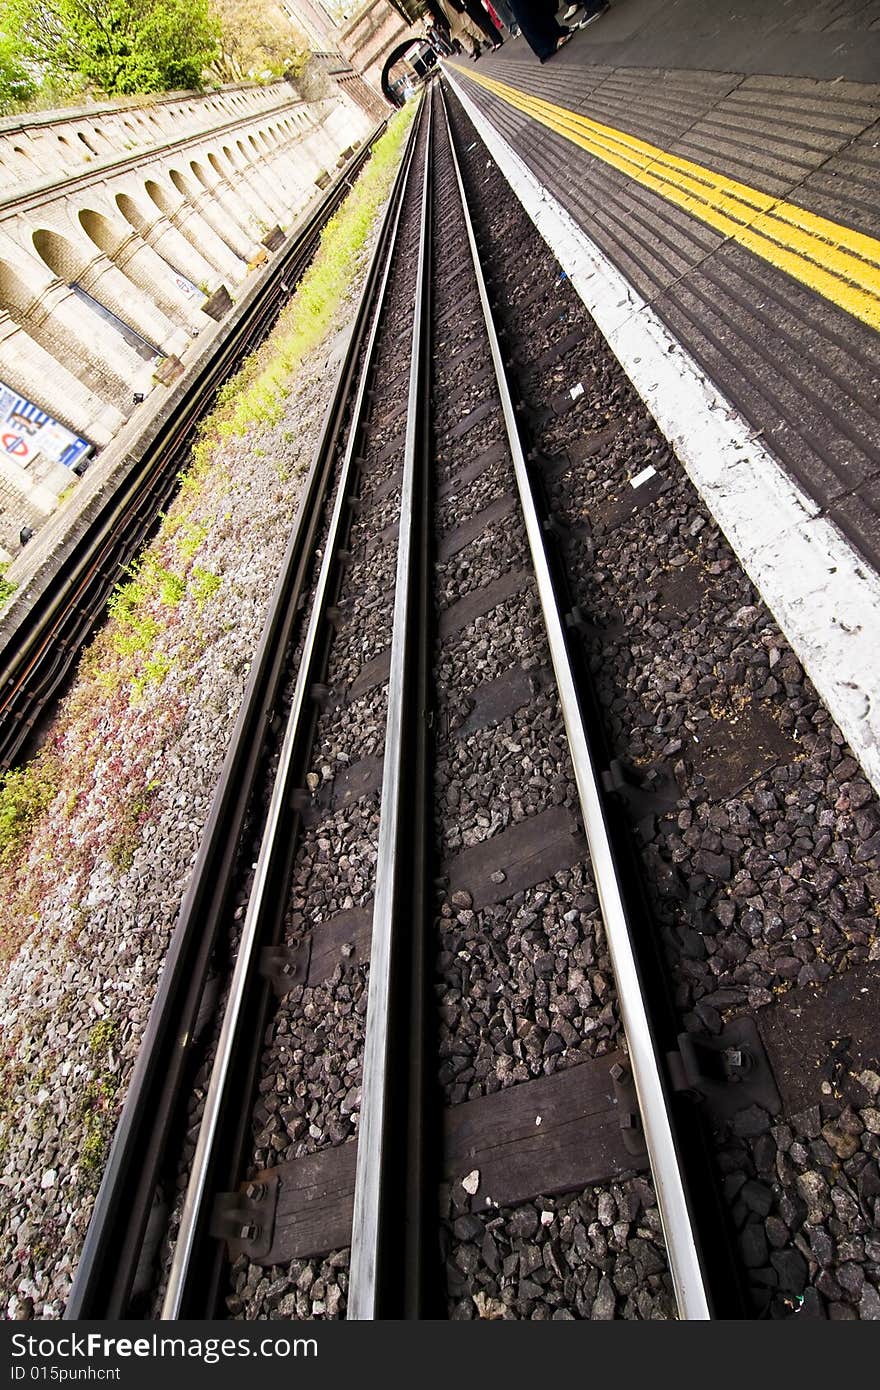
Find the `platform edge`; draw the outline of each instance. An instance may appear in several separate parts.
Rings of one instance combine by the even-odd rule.
[[[871,784],[880,794],[880,666],[876,658],[876,634],[880,612],[880,579],[757,437],[749,424],[644,299],[524,163],[446,68],[444,72],[492,157],[567,276],[717,522],[839,727]]]

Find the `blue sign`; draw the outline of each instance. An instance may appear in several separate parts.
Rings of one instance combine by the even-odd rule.
[[[63,425],[30,401],[17,393],[0,381],[0,452],[25,467],[40,454],[71,469],[91,451],[92,444]]]

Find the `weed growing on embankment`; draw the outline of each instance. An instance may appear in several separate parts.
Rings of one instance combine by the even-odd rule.
[[[402,146],[416,104],[410,102],[376,145],[367,167],[345,202],[324,228],[318,251],[269,340],[250,357],[240,373],[220,390],[216,410],[202,428],[202,441],[196,453],[218,441],[244,432],[254,425],[277,423],[296,368],[333,328],[342,302],[357,273],[360,256],[379,212],[387,197],[400,157]]]

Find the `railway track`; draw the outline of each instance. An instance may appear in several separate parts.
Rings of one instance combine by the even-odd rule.
[[[428,92],[387,218],[355,337],[313,470],[310,531],[293,537],[298,583],[283,582],[255,669],[274,664],[273,697],[246,701],[103,1185],[67,1316],[102,1317],[130,1313],[134,1285],[144,1294],[142,1244],[157,1181],[181,1189],[147,1297],[162,1317],[675,1316],[700,1319],[796,1311],[821,1198],[769,1151],[794,1089],[772,1035],[790,1025],[731,934],[714,989],[697,989],[709,911],[739,837],[718,818],[686,843],[698,859],[686,896],[665,852],[700,819],[684,792],[688,776],[740,797],[786,757],[785,730],[740,707],[738,747],[691,740],[687,773],[683,721],[636,719],[628,766],[619,747],[630,719],[619,657],[642,634],[686,642],[688,599],[675,564],[659,593],[640,575],[638,625],[628,627],[605,599],[596,553],[606,535],[646,510],[662,550],[676,490],[661,443],[579,317],[570,292],[505,208],[465,121],[435,86]],[[211,1079],[188,1099],[184,1158],[161,1156],[193,1061],[176,1040],[194,1036],[205,982],[229,949],[230,973],[197,1063]],[[811,1124],[827,1146],[866,1101],[837,1070]],[[625,488],[602,488],[595,460],[626,450]],[[271,771],[265,791],[240,793],[240,761]],[[267,809],[231,868],[254,795]],[[266,722],[278,726],[268,755],[259,748]],[[588,486],[599,537],[584,525]],[[729,570],[720,544],[711,549],[720,576]]]
[[[218,391],[266,336],[314,255],[323,227],[342,202],[384,126],[384,122],[347,164],[297,232],[278,252],[262,287],[185,390],[171,418],[145,442],[124,483],[109,496],[65,556],[51,584],[33,602],[0,653],[0,770],[8,769],[25,754],[36,727],[53,704],[105,610],[107,599],[155,528],[158,519],[179,486],[179,474],[188,461],[198,423],[210,409]]]

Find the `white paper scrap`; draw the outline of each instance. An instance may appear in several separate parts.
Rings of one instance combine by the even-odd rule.
[[[636,489],[646,482],[656,474],[656,470],[653,466],[649,465],[629,481],[632,488]]]

